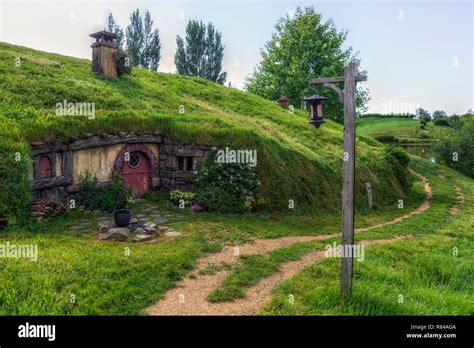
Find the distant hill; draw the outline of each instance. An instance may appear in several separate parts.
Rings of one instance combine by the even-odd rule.
[[[449,127],[445,126],[437,126],[432,122],[428,122],[422,130],[420,127],[420,121],[416,119],[407,117],[362,117],[357,120],[357,132],[359,135],[370,136],[382,142],[387,143],[397,144],[401,146],[408,152],[414,155],[427,158],[433,157],[432,147],[438,140],[448,132]]]
[[[336,211],[340,207],[342,152],[342,126],[329,120],[319,130],[308,124],[309,113],[297,110],[293,115],[275,103],[254,95],[216,84],[200,78],[154,72],[145,69],[135,68],[132,75],[114,79],[96,77],[91,71],[91,61],[38,51],[0,42],[0,133],[5,141],[17,144],[36,141],[51,142],[59,141],[68,142],[87,133],[100,134],[104,133],[133,132],[144,134],[158,132],[183,142],[208,144],[219,147],[228,145],[236,148],[258,149],[257,171],[262,183],[259,196],[275,209],[288,209],[288,200],[294,199],[296,207],[308,206]],[[357,141],[357,206],[365,206],[363,182],[371,181],[378,204],[383,205],[394,201],[404,194],[396,178],[392,167],[382,156],[378,143],[370,138],[359,137]],[[95,119],[55,115],[55,105],[64,101],[95,103]],[[184,107],[184,115],[178,112]],[[358,134],[373,134],[362,131]]]
[[[383,118],[375,117],[364,117],[357,120],[357,132],[362,135],[370,136],[376,138],[382,136],[392,136],[397,138],[402,141],[409,142],[424,142],[436,140],[446,133],[448,127],[434,125],[433,122],[429,122],[426,126],[424,130],[420,130],[420,121],[412,118],[387,117]]]

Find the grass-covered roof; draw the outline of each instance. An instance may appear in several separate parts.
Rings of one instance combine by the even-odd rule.
[[[0,134],[10,137],[11,141],[30,143],[34,141],[52,142],[59,141],[66,143],[87,133],[100,134],[104,133],[133,132],[144,134],[159,132],[181,142],[224,146],[229,145],[239,149],[258,149],[257,170],[262,183],[259,196],[267,200],[270,206],[286,209],[289,199],[294,199],[296,207],[311,205],[326,209],[337,209],[340,201],[342,157],[342,126],[329,120],[321,128],[316,129],[308,123],[308,113],[297,109],[293,115],[275,103],[255,95],[213,83],[203,79],[172,74],[159,73],[139,68],[134,69],[132,75],[114,79],[97,77],[91,71],[91,61],[38,51],[0,42]],[[393,168],[382,157],[376,143],[369,138],[359,138],[357,142],[357,185],[359,206],[364,206],[363,183],[369,180],[372,184],[376,202],[383,204],[393,201],[402,195],[401,188],[393,173]],[[71,102],[95,103],[95,118],[55,115],[56,103]],[[184,106],[184,114],[180,114],[180,105]]]

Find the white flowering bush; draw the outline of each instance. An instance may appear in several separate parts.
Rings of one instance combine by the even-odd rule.
[[[211,155],[207,160],[202,163],[197,172],[194,183],[196,188],[196,194],[195,201],[209,210],[227,213],[234,212],[241,212],[251,210],[255,201],[254,197],[256,188],[260,185],[255,168],[246,164],[238,163],[219,163],[215,161],[215,155]]]

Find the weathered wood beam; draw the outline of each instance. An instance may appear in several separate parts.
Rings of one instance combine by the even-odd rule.
[[[58,177],[44,178],[42,179],[34,180],[32,184],[32,189],[35,190],[39,190],[53,187],[58,186],[64,186],[72,184],[73,180],[72,177],[60,176]]]
[[[333,83],[344,82],[344,76],[339,76],[341,77],[330,77],[314,78],[310,80],[310,84],[318,84]],[[355,78],[355,82],[366,81],[367,81],[367,76],[365,75],[356,75]]]
[[[338,96],[341,103],[343,104],[344,102],[344,94],[342,90],[338,87],[335,85],[331,83],[324,83],[323,86],[331,89],[336,92]]]
[[[356,100],[356,84],[357,64],[351,63],[345,67],[344,80],[344,142],[343,165],[343,198],[342,202],[343,214],[343,233],[342,237],[343,251],[343,255],[341,263],[341,291],[343,296],[346,297],[350,295],[352,287],[353,271],[353,253],[354,239],[354,200],[355,178],[355,141],[356,137],[355,128]]]

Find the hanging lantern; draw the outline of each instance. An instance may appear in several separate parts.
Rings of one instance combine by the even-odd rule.
[[[325,121],[323,115],[323,103],[329,99],[323,96],[322,96],[316,95],[314,95],[307,98],[302,99],[310,103],[310,114],[311,118],[309,122],[309,123],[313,125],[317,128],[319,128],[321,124],[325,123]]]

